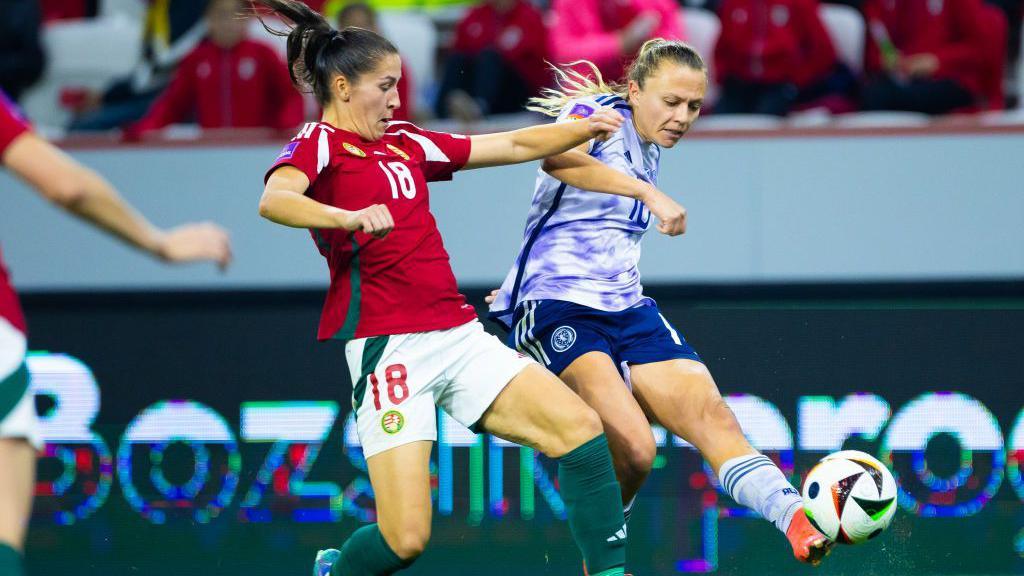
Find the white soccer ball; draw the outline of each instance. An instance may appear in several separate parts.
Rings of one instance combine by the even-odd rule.
[[[879,460],[861,451],[843,450],[826,456],[809,472],[803,486],[804,510],[811,523],[833,542],[848,544],[859,544],[877,536],[889,526],[896,511],[897,485],[891,473]]]

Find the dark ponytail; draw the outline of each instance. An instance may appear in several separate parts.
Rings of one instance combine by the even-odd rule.
[[[361,28],[349,27],[341,31],[336,31],[322,15],[297,0],[252,0],[257,4],[264,6],[293,23],[289,31],[274,30],[261,19],[264,28],[274,35],[287,36],[287,60],[292,81],[300,90],[313,93],[323,107],[331,100],[331,79],[338,73],[353,83],[363,74],[375,68],[383,57],[399,53],[392,43],[378,34]]]

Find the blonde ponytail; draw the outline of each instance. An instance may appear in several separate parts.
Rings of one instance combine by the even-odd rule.
[[[555,88],[546,88],[541,91],[541,95],[529,99],[526,109],[550,116],[557,117],[568,103],[576,98],[614,93],[624,97],[626,92],[624,85],[606,82],[597,66],[588,60],[579,60],[560,66],[550,65],[555,75]],[[583,65],[590,69],[592,76],[584,74],[574,68],[578,65]]]
[[[569,102],[579,97],[613,94],[626,98],[628,85],[624,83],[606,82],[597,66],[588,60],[579,60],[559,66],[550,65],[555,75],[555,87],[542,89],[540,96],[529,99],[525,109],[556,117]],[[686,42],[654,38],[645,42],[640,49],[637,58],[630,64],[625,78],[635,82],[642,88],[645,82],[658,68],[664,60],[669,60],[696,70],[707,73],[706,65],[697,51]],[[590,75],[585,74],[574,68],[580,65],[590,68]]]

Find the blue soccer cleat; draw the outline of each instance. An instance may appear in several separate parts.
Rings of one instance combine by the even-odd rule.
[[[330,576],[332,566],[339,560],[341,554],[339,550],[335,549],[327,549],[319,551],[316,557],[313,569],[313,576]]]

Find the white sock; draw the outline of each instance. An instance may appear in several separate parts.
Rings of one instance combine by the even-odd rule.
[[[624,517],[624,521],[628,524],[631,514],[636,498],[635,494],[634,497],[624,506],[623,511]]]
[[[785,534],[793,517],[802,505],[802,499],[799,493],[787,480],[779,468],[766,455],[754,454],[729,459],[721,468],[718,474],[721,484],[728,494],[738,503],[756,511],[763,517],[771,522]]]

